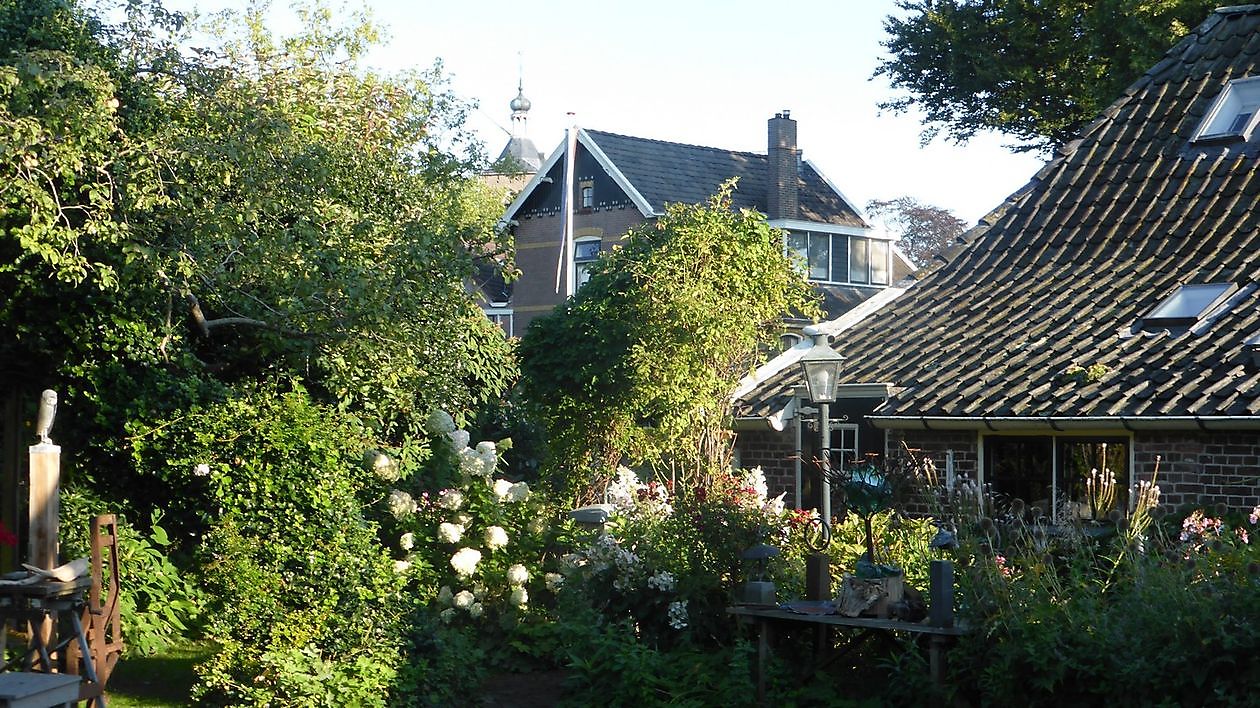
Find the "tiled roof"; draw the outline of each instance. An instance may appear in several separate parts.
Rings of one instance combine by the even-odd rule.
[[[740,177],[733,199],[735,206],[767,212],[768,167],[766,155],[634,137],[587,129],[586,133],[658,213],[663,213],[666,203],[699,203],[708,199],[721,184],[732,177]],[[866,224],[860,216],[808,161],[801,163],[799,193],[800,219],[810,221],[865,228]]]
[[[1260,333],[1260,194],[1260,135],[1240,144],[1192,145],[1191,136],[1218,94],[1231,79],[1260,75],[1260,5],[1221,8],[1174,48],[1020,190],[965,236],[969,245],[899,299],[842,336],[833,346],[847,357],[844,383],[892,382],[896,388],[876,416],[995,418],[1260,416],[1260,375],[1244,341]],[[1219,317],[1190,329],[1142,329],[1137,320],[1183,283],[1234,282],[1241,293]],[[781,407],[798,374],[788,368],[747,396],[740,416],[763,416]],[[1100,378],[1064,375],[1072,367],[1097,367]]]

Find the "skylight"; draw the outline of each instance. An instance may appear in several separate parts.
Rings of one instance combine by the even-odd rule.
[[[1143,320],[1144,326],[1168,326],[1193,325],[1200,319],[1237,290],[1237,286],[1232,283],[1212,283],[1208,284],[1191,284],[1183,285],[1157,305]]]
[[[1260,118],[1260,77],[1251,77],[1232,81],[1225,87],[1215,101],[1194,135],[1193,142],[1217,142],[1237,140],[1247,140]]]

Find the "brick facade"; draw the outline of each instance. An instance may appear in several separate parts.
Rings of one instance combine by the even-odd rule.
[[[1190,507],[1212,507],[1223,504],[1234,510],[1247,511],[1260,504],[1260,432],[1136,431],[1132,437],[1134,476],[1135,480],[1150,480],[1153,476],[1161,490],[1161,502],[1171,510],[1183,510]],[[955,473],[977,480],[979,471],[979,435],[974,431],[891,430],[888,435],[887,452],[891,459],[903,454],[902,442],[917,454],[930,457],[940,472],[945,473],[947,451],[953,451]],[[748,468],[761,465],[773,495],[786,490],[789,507],[793,505],[794,468],[793,461],[796,452],[791,432],[741,431],[737,441],[741,466]],[[805,470],[807,494],[812,470]],[[1156,471],[1156,456],[1160,459]]]

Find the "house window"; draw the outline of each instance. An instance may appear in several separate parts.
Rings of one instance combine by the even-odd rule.
[[[1149,314],[1142,318],[1143,325],[1160,327],[1193,325],[1209,312],[1214,309],[1238,289],[1234,283],[1212,283],[1210,284],[1193,284],[1183,285],[1157,305]]]
[[[859,443],[859,426],[855,424],[833,424],[831,442],[833,455],[841,470],[848,469],[861,460]]]
[[[1102,519],[1114,508],[1123,511],[1128,508],[1130,476],[1128,439],[1119,437],[1038,436],[987,436],[984,441],[984,482],[1001,501],[1023,500],[1029,508],[1036,507],[1042,515],[1056,523],[1066,523],[1075,519]]]
[[[813,232],[789,232],[786,238],[787,253],[798,258],[810,280],[819,282],[888,285],[890,281],[891,252],[887,242],[863,237]]]
[[[1193,142],[1225,142],[1248,139],[1260,116],[1260,76],[1232,81],[1224,88],[1211,107],[1194,135]]]
[[[784,333],[779,337],[780,345],[780,351],[786,351],[799,344],[802,340],[801,335],[794,333]]]
[[[583,183],[580,188],[580,200],[581,208],[588,209],[593,208],[594,204],[593,195],[593,184],[589,183]]]
[[[491,307],[483,310],[489,320],[501,328],[504,332],[506,336],[510,337],[514,335],[513,326],[514,326],[513,315],[513,310],[509,308],[495,307]]]
[[[590,278],[589,266],[598,259],[601,249],[602,240],[598,238],[588,238],[575,241],[574,250],[575,283],[576,287],[582,287]]]

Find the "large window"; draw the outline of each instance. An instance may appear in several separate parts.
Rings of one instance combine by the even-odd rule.
[[[891,254],[888,242],[859,236],[813,232],[795,232],[789,232],[786,241],[787,251],[799,258],[810,280],[819,282],[885,285],[890,284]]]
[[[1121,437],[1038,436],[987,436],[984,441],[984,482],[1000,500],[1008,502],[1018,498],[1058,524],[1075,519],[1103,519],[1113,508],[1124,512],[1128,507],[1130,482],[1129,441]]]
[[[1193,141],[1198,142],[1217,142],[1248,139],[1260,118],[1260,77],[1248,77],[1232,81],[1223,89],[1197,129]]]

